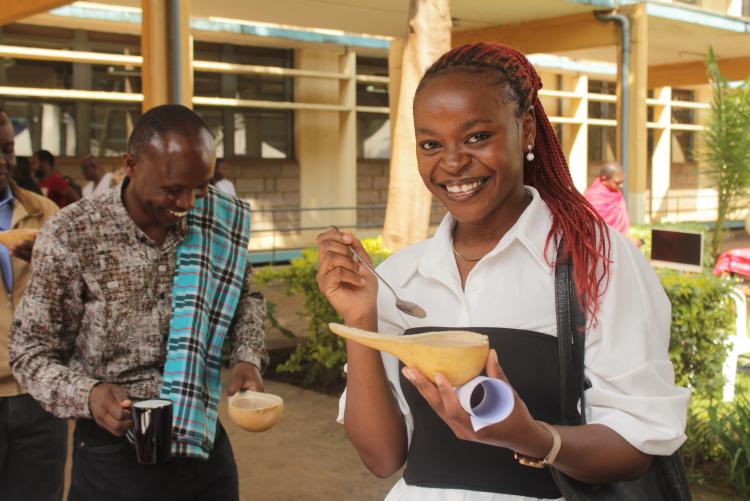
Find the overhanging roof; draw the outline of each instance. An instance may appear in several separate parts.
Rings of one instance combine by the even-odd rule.
[[[226,38],[236,42],[241,38],[267,45],[276,37],[292,42],[307,43],[323,42],[357,46],[374,50],[384,50],[388,44],[387,37],[403,35],[407,25],[409,0],[272,0],[192,0],[193,27],[198,23],[204,37],[216,39]],[[644,1],[648,16],[649,66],[703,62],[710,44],[720,59],[750,58],[750,19],[733,17],[666,2]],[[515,0],[452,0],[451,6],[455,30],[471,30],[494,27],[500,30],[516,27],[530,32],[532,37],[544,39],[543,33],[534,33],[533,26],[555,19],[588,19],[592,29],[598,21],[593,21],[593,11],[609,6],[639,3],[632,0],[538,0],[523,2]],[[133,20],[139,19],[140,0],[101,0],[99,4],[77,2],[49,13],[33,16],[23,22],[96,29],[112,30],[115,25],[128,25],[127,33],[138,29]],[[616,51],[612,50],[612,36],[599,37],[608,46],[597,45],[561,53],[555,37],[548,37],[547,50],[534,52],[549,52],[576,58],[615,63]],[[283,26],[276,29],[249,27],[239,30],[226,18],[320,30],[335,30],[330,34],[280,36]],[[102,4],[125,7],[119,18],[110,12],[102,19],[85,19]],[[586,30],[579,29],[577,34],[584,35]],[[360,37],[360,33],[375,37]]]

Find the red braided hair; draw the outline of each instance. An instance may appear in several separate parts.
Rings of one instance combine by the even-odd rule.
[[[559,238],[563,239],[563,258],[571,258],[574,266],[573,276],[577,289],[579,303],[591,323],[595,324],[599,306],[599,298],[606,288],[609,275],[610,255],[610,242],[606,224],[585,198],[575,188],[563,153],[556,135],[538,98],[538,92],[543,83],[534,68],[525,56],[511,47],[493,43],[481,42],[456,48],[446,53],[428,69],[417,88],[418,93],[426,81],[439,76],[452,73],[474,73],[488,76],[499,86],[503,87],[505,102],[515,101],[519,104],[516,113],[519,118],[531,105],[536,119],[536,133],[533,151],[536,160],[524,162],[524,183],[537,189],[541,197],[549,207],[552,214],[552,224],[546,240],[545,249],[551,244],[557,245]]]

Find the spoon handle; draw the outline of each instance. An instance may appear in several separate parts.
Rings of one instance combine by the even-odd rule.
[[[355,251],[353,247],[349,246],[351,251],[356,260],[362,264],[378,278],[382,283],[388,287],[395,296],[395,292],[392,288],[375,270],[370,264]]]
[[[394,290],[375,270],[350,244],[349,248],[356,261],[360,262],[362,264],[371,272],[385,285],[389,288],[395,297],[397,296]],[[339,228],[334,225],[330,225],[331,228],[335,230],[340,232]]]

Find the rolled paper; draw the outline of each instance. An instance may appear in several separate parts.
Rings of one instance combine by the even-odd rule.
[[[461,406],[469,414],[474,431],[477,431],[485,427],[502,421],[508,417],[514,408],[514,396],[511,387],[502,380],[481,376],[477,376],[455,390]]]

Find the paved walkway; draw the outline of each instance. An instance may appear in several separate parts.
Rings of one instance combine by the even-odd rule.
[[[346,438],[343,427],[335,421],[337,410],[337,398],[320,394],[282,383],[267,381],[266,391],[281,396],[285,402],[285,416],[277,426],[263,433],[251,433],[236,427],[226,415],[226,404],[221,405],[220,415],[231,440],[238,466],[242,501],[269,501],[292,500],[319,501],[352,500],[382,500],[398,476],[385,480],[378,479],[367,470]]]

